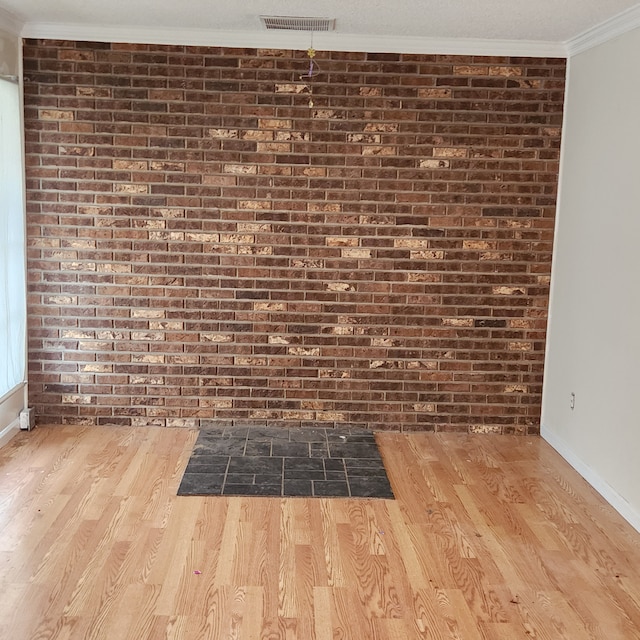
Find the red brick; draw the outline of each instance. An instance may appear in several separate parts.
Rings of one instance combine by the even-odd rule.
[[[351,424],[382,428],[538,434],[564,80],[564,60],[331,52],[323,62],[331,67],[331,82],[316,88],[313,108],[290,80],[303,61],[299,54],[285,51],[26,40],[25,51],[25,88],[31,338],[29,361],[32,401],[42,421],[63,423],[192,426],[257,420],[283,426]]]

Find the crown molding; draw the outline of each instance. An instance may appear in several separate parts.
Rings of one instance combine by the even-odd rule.
[[[24,22],[12,13],[0,7],[0,29],[8,32],[16,36],[20,35],[24,27]]]
[[[152,44],[306,50],[310,44],[310,33],[300,32],[248,31],[217,31],[211,30],[112,26],[47,23],[27,23],[21,33],[26,38]],[[434,54],[457,55],[539,57],[568,57],[564,43],[539,41],[503,40],[449,38],[425,38],[358,35],[330,33],[315,33],[313,44],[317,50],[380,53]]]
[[[615,38],[640,26],[640,5],[636,5],[617,15],[565,42],[568,57],[571,57]]]

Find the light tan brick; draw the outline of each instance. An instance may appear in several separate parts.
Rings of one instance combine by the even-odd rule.
[[[507,77],[522,76],[523,72],[522,67],[512,66],[489,66],[489,76],[502,76]]]
[[[493,295],[524,295],[527,291],[522,287],[497,286],[492,288]]]
[[[446,169],[450,168],[450,161],[441,159],[430,158],[420,160],[419,164],[420,168],[437,169]]]
[[[39,115],[42,120],[63,120],[70,121],[75,119],[75,112],[68,110],[44,109],[39,110]]]
[[[224,173],[237,174],[239,175],[244,174],[257,174],[257,165],[239,164],[224,164]]]
[[[465,158],[468,156],[469,150],[465,148],[444,147],[438,148],[437,147],[433,149],[433,156],[436,158]]]
[[[233,342],[233,335],[229,334],[222,334],[209,332],[205,332],[200,334],[203,341],[217,343],[228,343]]]

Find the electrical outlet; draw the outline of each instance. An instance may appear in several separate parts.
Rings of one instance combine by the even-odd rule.
[[[573,410],[575,409],[575,393],[573,392],[571,392],[570,397],[570,409]]]

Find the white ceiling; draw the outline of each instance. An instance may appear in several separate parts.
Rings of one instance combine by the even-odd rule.
[[[287,47],[309,39],[309,33],[266,32],[259,15],[312,16],[336,18],[336,31],[331,34],[316,34],[315,48],[358,50],[372,50],[371,45],[377,43],[375,50],[437,52],[447,53],[468,52],[492,50],[517,55],[527,48],[533,52],[558,51],[608,22],[626,30],[633,19],[640,25],[640,3],[636,0],[475,0],[190,0],[186,1],[166,0],[0,0],[0,6],[28,37],[55,37],[127,39],[221,45]]]

